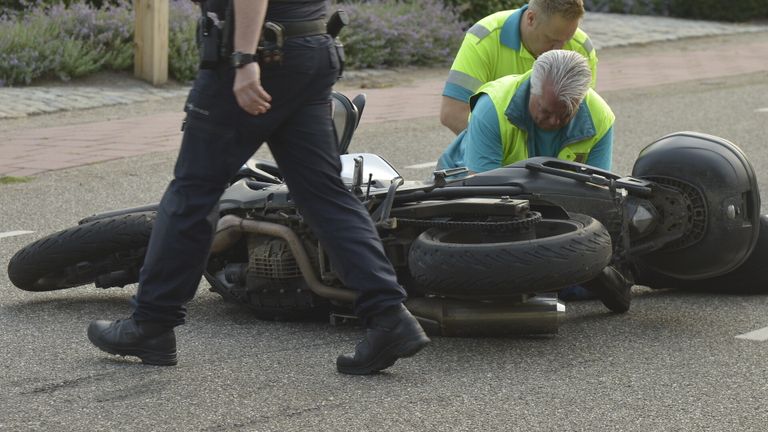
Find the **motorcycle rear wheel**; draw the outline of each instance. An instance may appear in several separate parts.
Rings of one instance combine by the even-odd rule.
[[[593,279],[610,263],[612,252],[611,238],[605,227],[594,218],[580,214],[571,214],[569,219],[544,219],[536,225],[536,238],[525,240],[507,240],[497,234],[485,235],[477,230],[432,228],[422,233],[412,244],[409,254],[409,265],[412,276],[421,290],[427,293],[450,297],[479,298],[497,298],[517,294],[549,292]]]
[[[11,259],[8,265],[8,275],[13,284],[23,290],[36,292],[59,290],[94,283],[101,277],[119,272],[119,286],[138,282],[138,270],[142,264],[155,218],[156,212],[143,212],[124,215],[101,219],[79,225],[50,235],[32,243],[17,252]]]

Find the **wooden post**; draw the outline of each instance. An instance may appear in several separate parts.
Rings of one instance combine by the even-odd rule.
[[[169,0],[134,0],[135,24],[134,40],[135,44],[134,55],[134,75],[155,85],[165,84],[168,79],[168,50],[169,28]]]

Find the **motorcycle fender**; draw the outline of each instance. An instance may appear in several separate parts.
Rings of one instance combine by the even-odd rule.
[[[632,174],[636,177],[679,189],[688,197],[691,228],[684,238],[667,245],[661,249],[639,257],[642,264],[663,274],[682,279],[704,279],[721,275],[733,270],[746,261],[755,246],[759,233],[760,199],[755,172],[743,151],[736,145],[722,138],[695,132],[678,132],[660,138],[643,149],[635,162]]]
[[[516,186],[520,193],[511,197],[518,199],[529,199],[532,207],[547,206],[558,206],[570,212],[589,215],[602,223],[609,231],[613,238],[620,234],[622,217],[621,210],[616,204],[615,200],[607,187],[588,183],[550,173],[531,170],[526,167],[527,163],[536,162],[546,164],[550,161],[558,161],[557,159],[545,157],[535,157],[503,167],[474,175],[450,186]],[[612,174],[605,172],[606,176],[619,177]]]

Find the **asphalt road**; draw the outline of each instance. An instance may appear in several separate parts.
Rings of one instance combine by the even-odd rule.
[[[51,293],[27,293],[14,288],[0,270],[0,430],[384,430],[649,431],[764,431],[768,420],[768,374],[764,361],[768,342],[740,339],[735,336],[768,326],[768,296],[720,296],[637,289],[629,314],[611,315],[596,301],[569,303],[566,320],[557,336],[541,338],[439,338],[420,355],[400,362],[383,374],[353,378],[335,373],[335,355],[350,350],[361,334],[359,328],[315,323],[261,322],[202,287],[189,306],[190,323],[178,329],[180,365],[172,368],[151,367],[100,352],[88,344],[84,330],[90,319],[119,317],[129,313],[128,300],[134,289],[81,288]],[[604,94],[617,115],[614,163],[616,171],[628,174],[638,151],[657,137],[677,130],[696,130],[726,137],[744,148],[756,168],[766,166],[768,126],[768,75],[757,75]],[[31,234],[0,238],[0,263],[4,265],[16,250],[35,239],[72,225],[81,217],[100,211],[157,201],[168,180],[175,154],[163,153],[44,174],[29,183],[0,186],[0,231],[29,230]],[[451,137],[432,119],[416,119],[406,122],[364,125],[353,142],[353,151],[376,151],[400,168],[434,161]],[[407,178],[424,178],[431,169],[402,169]],[[758,168],[760,187],[768,191],[768,173]]]

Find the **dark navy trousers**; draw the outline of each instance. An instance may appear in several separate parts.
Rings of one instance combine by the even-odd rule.
[[[174,177],[162,198],[143,267],[140,273],[139,289],[133,300],[134,319],[161,322],[173,326],[184,323],[186,315],[185,303],[193,298],[205,268],[218,216],[217,203],[229,180],[263,142],[267,143],[306,222],[318,238],[345,286],[359,292],[354,311],[363,319],[403,302],[405,295],[385,254],[379,237],[368,213],[356,197],[347,190],[340,179],[340,163],[332,131],[330,92],[339,70],[339,59],[329,35],[320,35],[286,40],[283,65],[262,66],[262,85],[272,97],[271,108],[266,114],[251,116],[238,106],[233,93],[234,69],[225,65],[216,69],[200,71],[186,103],[187,122],[174,172]]]

